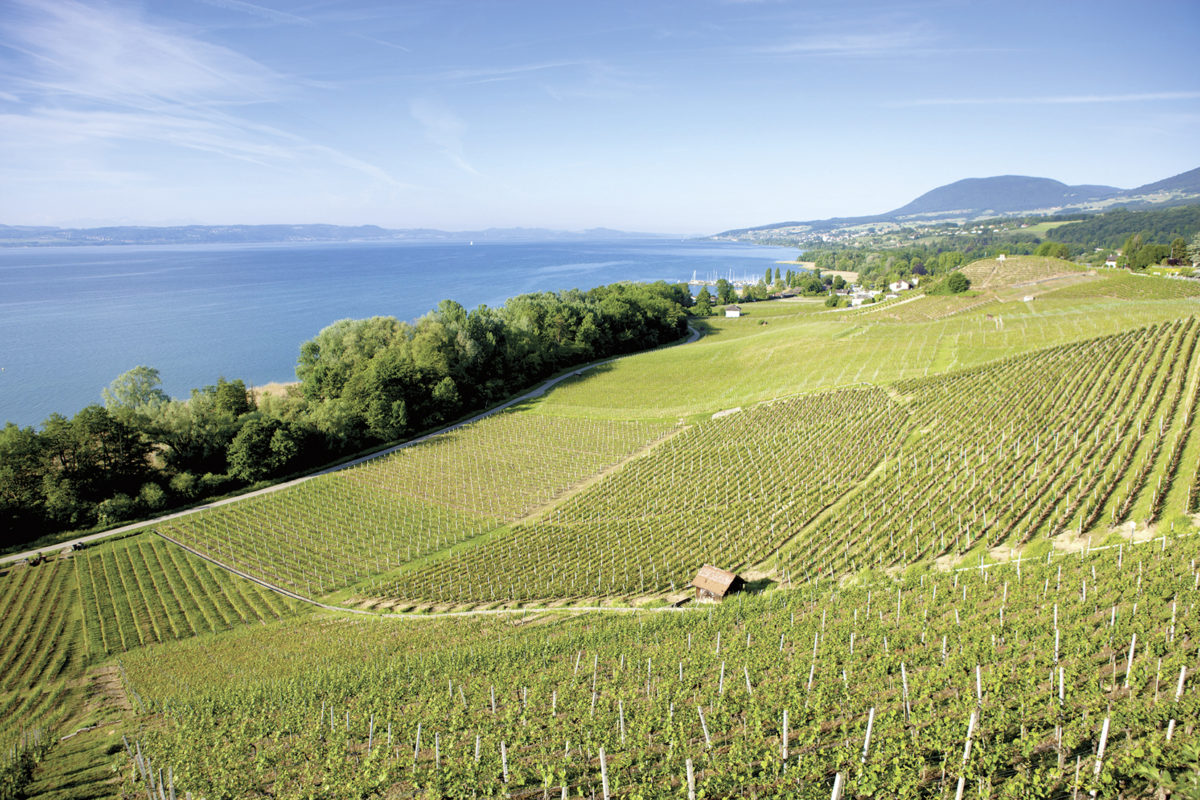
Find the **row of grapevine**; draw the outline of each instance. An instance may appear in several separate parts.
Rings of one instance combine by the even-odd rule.
[[[615,422],[552,417],[526,412],[505,412],[352,468],[318,477],[289,488],[182,518],[162,527],[163,534],[251,574],[309,596],[325,594],[476,537],[547,502],[668,432],[672,426],[654,422]]]
[[[96,546],[73,557],[90,652],[98,656],[128,650],[135,647],[222,630],[245,623],[279,619],[295,612],[296,603],[231,574],[149,534]]]
[[[684,587],[705,561],[741,568],[762,561],[817,514],[867,475],[884,454],[897,444],[907,424],[907,416],[881,389],[855,388],[775,401],[704,421],[677,435],[539,518],[477,547],[463,549],[365,589],[381,596],[436,602],[485,602],[658,592]]]
[[[933,572],[844,586],[826,580],[700,609],[598,620],[596,616],[354,621],[326,619],[297,620],[196,645],[187,641],[126,656],[129,679],[153,712],[137,735],[146,757],[170,770],[180,790],[210,797],[266,792],[287,797],[382,797],[427,792],[446,797],[537,796],[687,796],[688,761],[698,796],[828,797],[836,781],[853,797],[953,795],[964,784],[970,796],[1059,797],[1078,791],[1108,797],[1145,791],[1195,762],[1200,700],[1196,687],[1200,537],[1194,536],[948,573]]]
[[[1175,417],[1193,401],[1181,403],[1188,387],[1200,325],[1192,319],[1064,346],[934,378],[903,382],[896,389],[911,396],[920,431],[842,504],[799,537],[779,561],[795,573],[903,565],[948,554],[959,556],[975,548],[1027,542],[1034,538],[1123,519],[1150,476]]]
[[[77,609],[77,591],[69,563],[51,560],[32,566],[10,566],[0,585],[0,676],[0,746],[6,754],[27,732],[38,730],[45,739],[69,714],[81,695],[77,680],[82,669],[81,622]]]

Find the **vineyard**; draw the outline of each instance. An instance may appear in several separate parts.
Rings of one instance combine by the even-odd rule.
[[[862,479],[901,437],[908,415],[880,390],[863,388],[805,396],[723,414],[697,424],[542,516],[478,547],[447,556],[370,588],[377,595],[438,602],[518,601],[672,591],[687,585],[699,563],[717,562],[740,568],[753,566],[787,541],[821,510]],[[870,437],[853,433],[871,429]]]
[[[1175,280],[1147,275],[1134,275],[1123,272],[1093,281],[1056,290],[1052,296],[1058,299],[1098,297],[1106,297],[1122,300],[1139,301],[1170,300],[1200,297],[1200,286],[1191,281]]]
[[[165,536],[209,554],[244,571],[307,596],[325,594],[485,534],[570,490],[574,485],[614,465],[668,432],[672,426],[663,423],[584,420],[508,411],[372,461],[202,515],[188,516],[160,529]]]
[[[1165,502],[1190,438],[1197,390],[1195,348],[1200,326],[1193,319],[1057,348],[935,378],[898,383],[895,390],[912,397],[912,413],[921,427],[873,476],[809,530],[780,558],[789,570],[802,574],[831,569],[837,572],[865,567],[894,567],[948,556],[960,558],[972,549],[1023,545],[1067,531],[1079,532],[1134,516],[1145,524],[1190,510],[1183,503],[1169,509]],[[1193,452],[1189,450],[1188,477],[1197,469]]]
[[[295,612],[295,602],[228,573],[153,536],[138,536],[89,549],[73,558],[83,612],[89,651],[97,655],[123,652],[131,648],[218,631],[247,623],[278,619]]]
[[[1190,536],[973,569],[846,585],[822,581],[704,609],[621,618],[384,621],[298,620],[261,632],[247,630],[201,647],[189,642],[130,654],[125,661],[131,683],[142,696],[156,698],[137,736],[148,774],[159,770],[194,795],[308,797],[476,796],[685,797],[690,779],[698,797],[829,797],[836,782],[852,797],[917,797],[966,795],[1035,798],[1130,794],[1169,784],[1196,765],[1200,695],[1195,691],[1200,537]],[[132,765],[127,772],[134,785],[144,778]]]
[[[1009,256],[1004,261],[994,260],[980,260],[963,267],[961,271],[970,281],[971,289],[999,289],[1011,287],[1026,287],[1059,278],[1077,275],[1084,272],[1085,268],[1060,259],[1034,256]]]
[[[1199,291],[1192,281],[1082,271],[1055,259],[1017,258],[968,265],[979,295],[919,298],[866,313],[826,314],[818,303],[757,303],[742,320],[711,319],[700,342],[616,360],[563,382],[540,398],[343,469],[154,524],[153,529],[45,560],[4,566],[0,587],[0,800],[24,796],[154,798],[514,797],[653,798],[813,797],[1042,798],[1200,796],[1200,570]],[[688,584],[705,562],[739,572],[748,588],[717,604],[695,602]]]
[[[6,752],[27,732],[52,730],[66,719],[80,695],[76,682],[85,659],[76,587],[70,563],[53,560],[34,567],[12,568],[0,582],[0,691],[0,743]]]

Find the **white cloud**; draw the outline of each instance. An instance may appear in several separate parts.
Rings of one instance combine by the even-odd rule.
[[[289,99],[298,91],[287,77],[231,49],[148,22],[129,10],[115,6],[91,6],[72,0],[48,3],[17,0],[21,10],[0,20],[0,35],[17,55],[0,62],[0,78],[19,94],[21,103],[4,117],[0,137],[10,155],[0,161],[14,162],[54,148],[83,148],[96,160],[94,173],[101,175],[108,166],[102,161],[106,146],[121,143],[153,143],[266,166],[330,165],[353,170],[396,188],[402,185],[381,169],[362,160],[281,129],[256,122],[249,110]],[[244,3],[222,2],[243,11],[270,10]]]

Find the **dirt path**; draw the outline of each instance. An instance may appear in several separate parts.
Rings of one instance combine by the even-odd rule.
[[[0,564],[18,561],[37,555],[51,555],[79,544],[85,544],[156,525],[202,511],[246,500],[250,498],[282,490],[319,476],[343,470],[388,455],[474,423],[519,403],[543,396],[550,388],[567,379],[576,377],[599,366],[611,363],[630,356],[619,356],[591,363],[547,380],[533,389],[506,402],[466,419],[417,438],[335,466],[322,469],[295,479],[250,492],[159,517],[72,539],[48,546],[0,557]],[[688,325],[689,337],[682,342],[672,343],[666,347],[695,343],[701,337],[701,331]]]

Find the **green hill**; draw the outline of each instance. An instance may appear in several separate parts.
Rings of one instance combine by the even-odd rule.
[[[506,411],[361,465],[157,525],[153,530],[36,565],[10,565],[0,577],[1,799],[26,791],[52,797],[478,797],[688,797],[689,766],[697,797],[830,797],[836,782],[849,797],[1007,796],[1184,797],[1200,775],[1200,697],[1195,680],[1200,435],[1194,413],[1200,390],[1200,293],[1190,281],[1081,269],[1055,259],[1015,258],[969,264],[970,297],[921,297],[851,313],[803,299],[747,304],[743,317],[692,320],[705,334],[694,343],[612,360]],[[749,587],[720,604],[697,603],[687,585],[706,562],[739,572]]]

